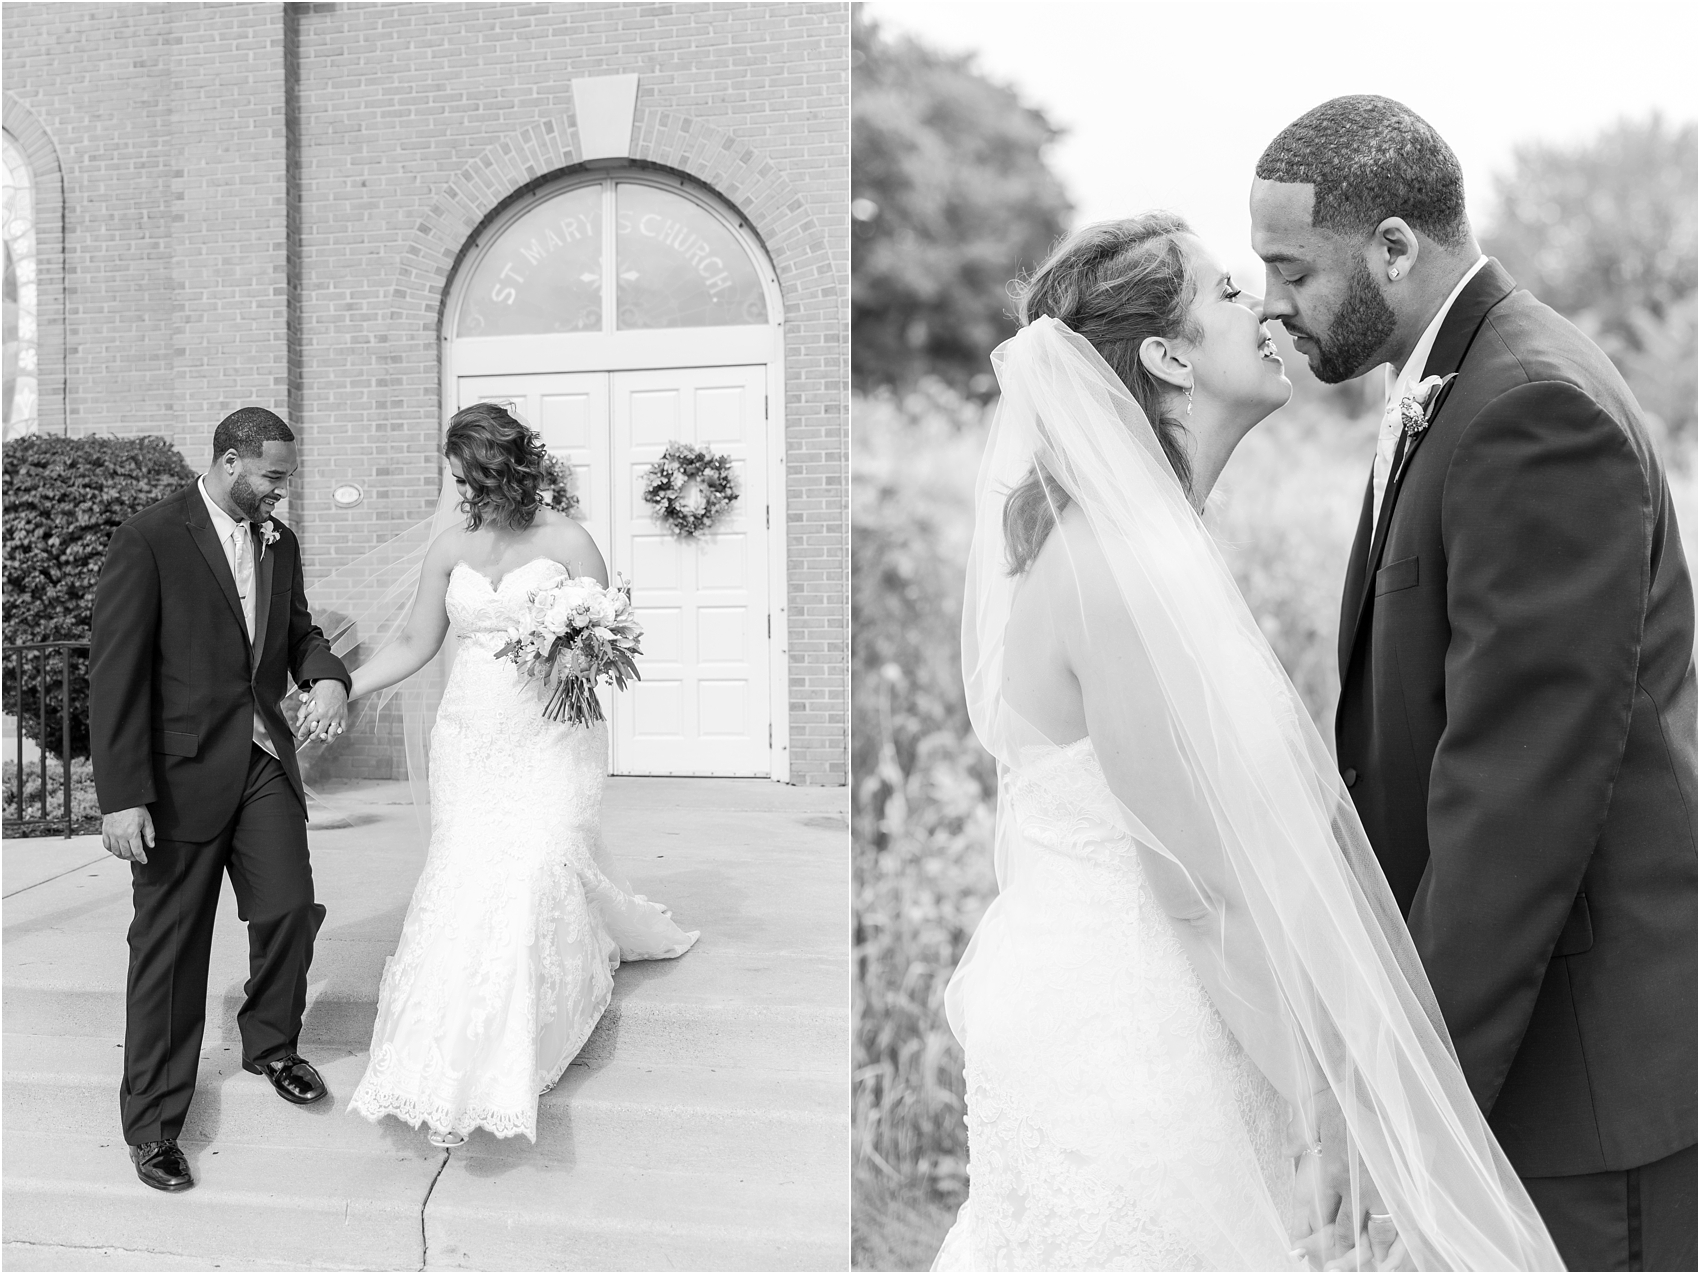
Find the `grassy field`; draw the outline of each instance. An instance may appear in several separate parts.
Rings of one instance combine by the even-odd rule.
[[[855,905],[855,987],[853,1268],[927,1269],[967,1190],[960,1051],[943,1018],[942,991],[995,888],[990,861],[992,766],[971,735],[962,698],[958,632],[974,478],[990,415],[935,383],[901,398],[885,395],[855,401],[853,467],[853,840]],[[1260,624],[1328,740],[1336,695],[1335,642],[1341,585],[1374,445],[1375,415],[1346,413],[1350,398],[1294,404],[1259,427],[1240,447],[1214,493],[1206,516]],[[1671,460],[1671,481],[1691,562],[1696,537],[1693,441]]]

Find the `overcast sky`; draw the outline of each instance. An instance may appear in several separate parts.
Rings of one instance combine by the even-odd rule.
[[[1617,118],[1662,109],[1669,119],[1693,120],[1700,109],[1695,55],[1700,48],[1700,5],[1613,2],[1578,5],[1491,0],[1468,3],[1242,3],[1232,0],[973,2],[870,0],[865,12],[889,32],[908,32],[940,51],[975,53],[982,72],[1016,87],[1026,102],[1069,131],[1050,156],[1076,204],[1079,224],[1161,206],[1185,215],[1245,283],[1261,277],[1248,245],[1247,193],[1256,159],[1272,136],[1306,109],[1335,95],[1372,92],[1401,100],[1433,124],[1460,156],[1473,223],[1482,230],[1492,202],[1492,174],[1505,170],[1519,141],[1586,139]]]

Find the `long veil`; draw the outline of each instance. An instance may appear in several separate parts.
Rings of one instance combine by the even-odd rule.
[[[1087,340],[1046,316],[1023,329],[993,355],[1003,395],[979,473],[963,622],[964,672],[969,710],[978,737],[999,763],[1000,795],[1011,769],[1072,740],[1046,738],[1004,698],[1005,631],[1020,578],[1007,574],[1003,519],[1006,497],[1036,466],[1075,508],[1054,529],[1073,567],[1086,642],[1110,644],[1091,661],[1113,673],[1081,675],[1090,737],[1153,891],[1169,912],[1193,966],[1247,1051],[1291,1101],[1329,1087],[1339,1100],[1350,1135],[1419,1269],[1562,1269],[1557,1250],[1466,1086],[1424,971],[1329,753],[1175,476],[1142,409]],[[995,855],[1000,889],[1021,876],[1025,850],[1000,799]],[[963,1005],[975,975],[977,935],[946,992],[952,1029],[971,1048]],[[1230,1263],[1248,1251],[1226,1232],[1205,1236],[1207,1249]]]
[[[352,672],[403,629],[413,606],[427,550],[440,533],[461,522],[465,516],[450,474],[444,465],[437,505],[433,514],[314,583],[306,592],[310,609],[337,654]],[[343,753],[363,748],[378,754],[390,752],[399,733],[415,814],[425,839],[429,841],[429,743],[431,727],[453,662],[456,642],[451,630],[437,654],[417,674],[350,705],[348,734],[331,746]],[[310,787],[308,799],[337,813],[336,799]],[[310,753],[302,758],[309,763],[315,759]]]

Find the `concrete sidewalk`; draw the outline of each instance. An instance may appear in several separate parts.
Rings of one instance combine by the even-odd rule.
[[[666,902],[683,927],[703,930],[697,946],[680,960],[623,966],[609,1011],[559,1086],[542,1101],[537,1144],[480,1133],[449,1153],[392,1119],[375,1126],[343,1110],[366,1061],[381,967],[392,950],[424,855],[405,784],[362,784],[331,790],[310,831],[317,893],[329,912],[318,940],[301,1046],[332,1089],[326,1102],[297,1109],[241,1069],[235,1015],[246,974],[246,940],[227,882],[214,947],[199,1089],[182,1141],[200,1184],[184,1195],[164,1196],[137,1183],[117,1126],[129,868],[104,854],[96,837],[7,841],[0,853],[0,892],[4,892],[4,1265],[9,1269],[475,1268],[480,1269],[845,1269],[848,1259],[848,872],[845,789],[790,788],[757,780],[612,779],[606,805],[606,837],[636,890]]]

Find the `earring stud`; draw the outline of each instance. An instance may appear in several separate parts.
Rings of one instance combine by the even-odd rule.
[[[1391,280],[1397,280],[1400,276],[1400,269],[1397,267],[1390,268],[1388,273]]]

